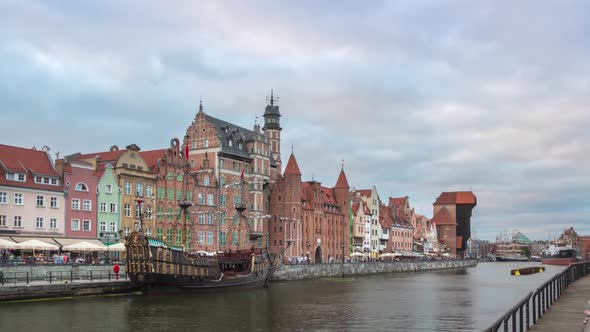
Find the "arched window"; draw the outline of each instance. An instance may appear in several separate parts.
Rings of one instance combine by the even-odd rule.
[[[82,183],[78,183],[75,187],[75,190],[78,191],[88,191],[88,186],[86,184]]]

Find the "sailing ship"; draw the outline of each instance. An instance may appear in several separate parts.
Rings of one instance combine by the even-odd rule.
[[[495,246],[494,254],[496,262],[524,262],[530,259],[523,253],[527,252],[531,252],[532,241],[518,230],[514,230],[512,235],[510,236],[506,233],[501,233],[497,236]]]
[[[127,257],[126,270],[131,281],[142,286],[144,293],[163,291],[208,290],[254,288],[266,285],[269,279],[281,263],[279,259],[272,258],[267,248],[257,248],[253,245],[249,248],[238,250],[229,250],[221,252],[217,250],[213,253],[204,253],[190,250],[187,237],[183,235],[181,247],[171,245],[158,238],[144,235],[143,224],[145,212],[143,206],[149,204],[138,198],[137,203],[139,208],[140,222],[137,229],[126,237],[126,249]],[[188,197],[188,178],[190,166],[187,147],[184,180],[185,191],[184,199],[177,202],[184,221],[192,220],[194,204]],[[244,203],[235,204],[236,216],[238,223],[243,222],[249,227],[244,213],[247,208]],[[242,171],[238,184],[243,203],[244,189],[247,184]],[[249,240],[253,243],[262,237],[262,233],[257,231],[250,231]],[[268,186],[267,182],[262,186]]]

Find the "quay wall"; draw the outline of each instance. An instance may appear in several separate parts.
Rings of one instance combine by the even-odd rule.
[[[380,262],[339,263],[323,264],[297,264],[281,265],[270,279],[274,281],[285,281],[337,277],[345,277],[376,274],[403,272],[415,272],[420,271],[450,269],[472,267],[478,265],[476,260],[436,260],[432,261],[410,261]]]
[[[72,271],[77,275],[87,275],[91,271],[95,273],[110,271],[112,272],[114,265],[57,265],[50,264],[46,265],[40,264],[38,265],[8,265],[0,266],[0,271],[4,273],[4,275],[10,275],[16,273],[20,275],[27,272],[31,275],[36,277],[39,276],[44,276],[49,272],[57,273],[61,272],[66,274]],[[125,264],[119,264],[120,272],[118,273],[125,273]]]
[[[57,298],[96,295],[117,294],[139,291],[139,287],[128,281],[112,281],[110,282],[100,282],[68,283],[37,285],[25,285],[6,287],[0,288],[0,302],[4,302],[22,300],[48,298]]]

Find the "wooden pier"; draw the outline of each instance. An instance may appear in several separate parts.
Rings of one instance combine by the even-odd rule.
[[[564,332],[573,331],[578,332],[582,331],[583,326],[583,322],[585,318],[583,311],[590,298],[590,275],[587,275],[573,283],[566,289],[564,293],[539,319],[536,324],[531,327],[530,330],[537,331],[557,331]]]

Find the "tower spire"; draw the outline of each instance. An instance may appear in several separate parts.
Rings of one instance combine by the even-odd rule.
[[[199,107],[199,112],[201,112],[202,114],[203,110],[202,95],[200,98]]]
[[[272,106],[274,105],[274,101],[273,90],[271,87],[270,105]]]

